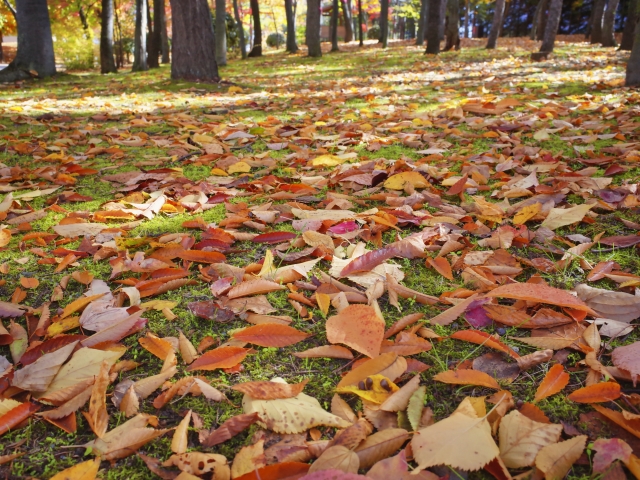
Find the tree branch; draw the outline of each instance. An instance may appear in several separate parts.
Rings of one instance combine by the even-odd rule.
[[[6,6],[15,18],[17,14],[16,11],[15,7],[11,4],[9,0],[3,0]]]

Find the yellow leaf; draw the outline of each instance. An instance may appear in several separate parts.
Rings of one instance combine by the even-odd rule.
[[[215,176],[228,176],[227,172],[219,168],[213,168],[210,173]]]
[[[553,208],[549,213],[547,217],[541,225],[542,226],[552,230],[581,221],[586,214],[595,205],[591,204],[583,204],[567,209]]]
[[[52,323],[47,329],[47,337],[53,337],[57,335],[65,332],[79,327],[80,325],[79,321],[80,317],[78,316],[64,318],[63,320]]]
[[[415,188],[424,188],[429,185],[427,181],[420,173],[411,171],[409,172],[404,172],[393,175],[386,180],[384,184],[385,188],[396,190],[403,190],[408,182],[410,184]]]
[[[246,162],[242,161],[241,161],[232,165],[227,169],[227,173],[231,174],[236,173],[246,173],[250,172],[251,168]]]
[[[212,143],[216,140],[213,137],[201,134],[196,134],[192,137],[195,142],[206,144]]]
[[[541,204],[538,202],[524,207],[515,215],[513,219],[513,223],[517,225],[521,225],[525,223],[534,217],[540,212],[541,208]]]
[[[64,470],[53,476],[50,480],[94,480],[98,472],[100,464],[100,459],[96,458],[96,459],[83,462]]]
[[[237,93],[242,93],[243,91],[243,89],[241,87],[237,86],[230,86],[228,89],[228,93],[232,93],[230,94]]]
[[[543,472],[545,476],[545,480],[552,480],[564,478],[573,464],[581,455],[585,447],[588,437],[585,435],[580,435],[565,441],[546,446],[542,448],[536,457],[535,464],[538,469]]]
[[[312,165],[315,166],[334,167],[343,163],[348,159],[342,158],[335,155],[331,155],[327,154],[328,155],[322,155],[317,157],[312,161]]]
[[[376,374],[377,375],[372,375],[357,385],[351,385],[339,387],[335,390],[339,393],[353,393],[370,402],[377,404],[381,404],[390,397],[391,394],[399,390],[399,387],[390,380],[382,375]]]

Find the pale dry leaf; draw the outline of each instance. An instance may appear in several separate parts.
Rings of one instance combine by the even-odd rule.
[[[500,456],[507,468],[521,468],[533,465],[537,454],[544,447],[558,442],[563,429],[562,425],[550,424],[536,422],[526,417],[514,409],[501,420],[499,430],[499,440]]]
[[[585,448],[588,437],[585,435],[578,435],[568,440],[543,447],[536,457],[535,464],[537,468],[543,472],[546,480],[555,480],[564,478],[573,465],[581,455]]]

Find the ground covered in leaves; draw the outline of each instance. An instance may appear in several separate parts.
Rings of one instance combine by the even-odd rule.
[[[0,371],[0,473],[9,478],[49,478],[70,467],[64,478],[134,479],[161,478],[289,478],[400,478],[404,470],[422,471],[418,478],[509,478],[518,474],[535,478],[620,478],[640,472],[640,401],[634,381],[640,370],[640,349],[633,323],[640,315],[639,243],[640,93],[622,87],[626,54],[562,38],[552,59],[539,64],[527,60],[535,42],[507,38],[491,53],[478,41],[467,41],[462,51],[424,57],[422,49],[401,42],[384,51],[373,45],[315,59],[278,53],[229,65],[220,71],[227,83],[212,86],[168,81],[168,67],[140,74],[73,74],[0,88]]]

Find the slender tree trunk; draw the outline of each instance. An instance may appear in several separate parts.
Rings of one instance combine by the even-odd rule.
[[[389,0],[380,0],[381,9],[380,12],[380,23],[379,21],[380,29],[380,34],[379,43],[382,43],[382,48],[387,48],[388,43],[389,29],[389,23],[388,19],[389,13]]]
[[[285,3],[286,24],[287,28],[286,45],[286,50],[291,53],[296,53],[298,50],[298,46],[296,40],[296,26],[295,21],[294,0],[285,0],[284,5]]]
[[[502,28],[503,18],[505,6],[505,0],[496,0],[494,13],[493,17],[492,24],[486,48],[489,49],[496,49],[496,44]]]
[[[216,59],[217,66],[223,66],[227,64],[227,49],[226,26],[226,0],[215,0],[215,28],[214,32],[215,36],[216,52],[215,51]]]
[[[536,54],[532,54],[532,59],[539,60],[546,58],[553,50],[556,36],[560,22],[563,0],[550,0],[549,11],[545,28],[545,32],[540,51]]]
[[[636,21],[636,25],[634,35],[634,40],[630,56],[627,64],[625,84],[627,86],[640,86],[640,22]],[[635,12],[637,16],[639,8],[636,1],[636,7]]]
[[[159,61],[162,51],[162,31],[164,24],[163,18],[164,14],[164,0],[153,0],[153,27],[152,32],[149,38],[148,47],[149,68],[159,68]]]
[[[362,4],[362,0],[357,0],[358,2],[358,22],[359,42],[359,46],[363,47],[363,17]]]
[[[536,21],[536,35],[534,40],[542,40],[544,37],[545,30],[547,22],[547,16],[549,5],[549,0],[541,0],[542,6],[540,13]]]
[[[244,29],[241,18],[238,4],[238,0],[233,0],[234,18],[235,16],[236,26],[238,33],[239,41],[242,59],[245,59],[247,57],[246,46],[246,40],[244,34]]]
[[[540,18],[542,14],[545,1],[543,0],[539,0],[536,8],[532,22],[532,25],[529,37],[532,41],[537,39],[537,31]]]
[[[101,25],[100,48],[100,55],[101,73],[104,74],[117,72],[117,70],[114,59],[113,40],[114,16],[114,11],[113,0],[102,0]]]
[[[345,37],[344,42],[352,42],[354,38],[352,12],[351,9],[352,9],[351,0],[341,0],[343,11],[343,19],[345,26]]]
[[[426,54],[438,54],[440,50],[440,26],[443,21],[441,17],[441,4],[443,0],[428,0],[429,2],[426,33],[425,36],[427,41]]]
[[[3,45],[2,47],[3,39],[3,34],[1,30],[0,31],[0,62],[2,62],[4,61],[3,54]]]
[[[616,47],[617,45],[614,34],[615,32],[614,28],[615,28],[614,24],[616,12],[619,4],[619,0],[609,0],[604,16],[603,22],[602,33],[602,46],[607,47]]]
[[[161,48],[161,60],[162,64],[170,64],[170,52],[169,39],[167,29],[166,21],[165,4],[165,0],[154,0],[154,9],[159,13],[156,13],[158,20],[160,24],[159,28],[156,28],[156,31],[159,31]]]
[[[418,27],[416,37],[416,45],[421,47],[424,43],[425,39],[426,28],[428,19],[429,0],[421,0],[421,5],[419,17],[418,22]]]
[[[259,5],[258,0],[250,0],[250,8],[251,8],[254,26],[253,46],[248,56],[251,57],[257,57],[262,56],[262,32],[261,27]]]
[[[470,0],[466,0],[465,3],[465,13],[464,28],[464,32],[465,38],[470,38],[469,27],[470,21],[469,23],[470,17]]]
[[[638,18],[640,15],[640,0],[631,0],[628,6],[628,11],[624,26],[622,38],[619,50],[631,51],[633,45],[635,28],[638,23]]]
[[[439,39],[441,42],[444,40],[445,30],[446,10],[447,4],[447,0],[441,0],[440,5],[440,22],[438,31]]]
[[[448,0],[447,5],[447,17],[446,40],[444,50],[448,51],[452,49],[459,50],[460,46],[459,23],[460,23],[459,12],[459,0]]]
[[[144,71],[148,70],[146,46],[147,15],[146,10],[147,0],[136,0],[135,34],[134,37],[134,62],[132,67],[132,71]]]
[[[219,82],[219,78],[215,55],[215,39],[210,10],[206,0],[170,0],[172,15],[172,49],[171,78],[192,81]]]
[[[331,52],[339,52],[338,39],[338,31],[339,9],[339,0],[333,0],[332,5],[330,24],[331,49]]]
[[[7,67],[0,72],[0,82],[7,82],[31,78],[32,72],[36,72],[38,77],[42,78],[51,76],[56,73],[55,61],[49,15],[46,0],[18,0],[16,4],[15,14],[18,33],[16,57]]]
[[[306,44],[308,48],[308,55],[311,57],[321,57],[322,55],[320,36],[320,26],[321,14],[320,10],[321,0],[307,0],[306,36]]]
[[[603,18],[606,0],[595,0],[593,8],[593,18],[591,30],[590,41],[591,44],[598,44],[602,42],[602,34]]]
[[[157,42],[157,37],[155,29],[155,22],[151,15],[150,4],[151,0],[147,0],[147,21],[148,31],[146,43],[147,45],[147,59],[149,68],[159,68],[159,62],[160,46]],[[156,14],[155,7],[154,9],[154,18]]]

